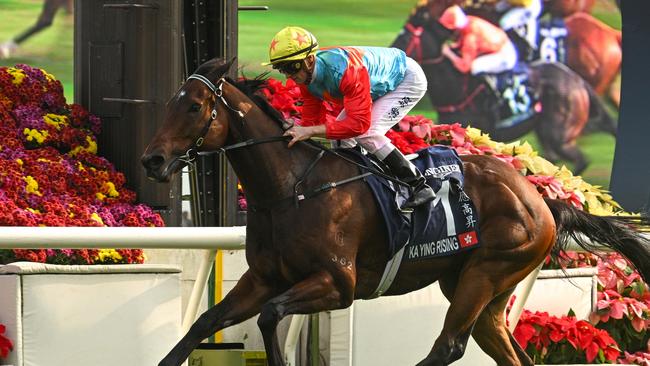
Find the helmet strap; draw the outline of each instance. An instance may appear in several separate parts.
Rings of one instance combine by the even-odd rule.
[[[314,70],[315,66],[315,60],[311,67],[307,64],[307,60],[309,57],[308,55],[308,57],[302,60],[302,62],[303,66],[307,75],[305,83],[307,85],[311,83]]]

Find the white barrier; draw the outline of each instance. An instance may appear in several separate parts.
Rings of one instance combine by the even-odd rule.
[[[200,266],[198,276],[191,294],[182,327],[183,333],[187,331],[196,318],[200,299],[214,260],[214,254],[217,249],[230,250],[244,249],[245,245],[246,227],[236,227],[70,227],[0,227],[0,249],[59,248],[95,248],[100,247],[111,248],[184,249],[208,249]],[[521,313],[528,294],[539,271],[539,267],[522,282],[522,296],[517,298],[510,314],[511,319],[510,328],[514,329]],[[583,250],[571,241],[569,250]],[[295,345],[287,344],[284,350],[295,350]],[[293,355],[286,355],[290,364],[294,365]],[[297,332],[296,325],[292,323],[290,332]],[[601,250],[610,250],[602,246]]]
[[[246,232],[246,226],[236,227],[0,227],[0,249],[58,248],[125,248],[168,249],[214,249],[235,250],[244,248]]]
[[[208,249],[201,263],[188,303],[182,325],[183,333],[187,332],[197,316],[200,301],[212,267],[216,249],[229,250],[244,249],[246,232],[246,226],[238,227],[0,227],[0,249],[61,248],[79,249],[84,248],[135,248],[158,249]]]

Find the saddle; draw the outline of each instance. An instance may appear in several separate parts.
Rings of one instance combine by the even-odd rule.
[[[403,260],[417,260],[435,257],[452,255],[479,246],[478,214],[474,205],[463,189],[463,165],[455,150],[445,146],[433,146],[417,152],[415,158],[411,160],[424,175],[429,185],[438,195],[430,204],[417,207],[411,212],[404,212],[399,209],[408,198],[409,193],[406,187],[374,174],[365,177],[364,181],[368,184],[380,209],[388,232],[390,254],[391,258],[397,253],[403,251]],[[337,149],[337,152],[356,161],[360,164],[375,169],[383,169],[383,164],[371,155],[365,155],[354,149]],[[386,170],[381,171],[387,174]]]

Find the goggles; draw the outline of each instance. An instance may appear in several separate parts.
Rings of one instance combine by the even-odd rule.
[[[292,75],[298,72],[302,67],[302,60],[298,60],[296,61],[291,61],[279,63],[278,64],[273,66],[273,68],[286,75]]]

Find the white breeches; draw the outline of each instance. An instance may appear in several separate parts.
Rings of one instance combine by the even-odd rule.
[[[498,52],[477,57],[473,62],[471,68],[471,73],[474,75],[482,73],[498,73],[512,69],[516,65],[518,57],[517,56],[517,52],[511,41],[506,43]]]
[[[427,79],[422,69],[418,63],[412,59],[407,57],[406,62],[406,72],[403,81],[392,91],[372,102],[371,123],[369,129],[365,133],[354,138],[340,140],[340,147],[353,147],[358,143],[366,150],[373,154],[386,145],[390,144],[390,140],[385,136],[386,132],[403,118],[419,101],[424,95],[427,89]],[[336,119],[341,120],[347,115],[344,109]]]

